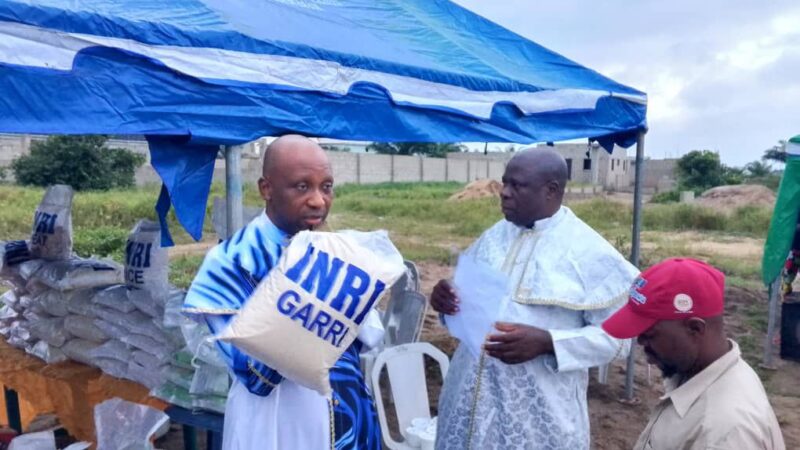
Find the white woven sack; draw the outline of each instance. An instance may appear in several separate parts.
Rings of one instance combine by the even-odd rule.
[[[253,295],[225,330],[217,338],[231,343],[246,353],[276,370],[288,379],[325,395],[330,395],[329,370],[358,335],[358,328],[369,312],[377,305],[380,298],[404,272],[403,258],[383,231],[366,233],[356,232],[329,233],[304,231],[296,235],[283,253],[277,265],[257,287]]]
[[[72,248],[72,229],[71,212],[73,196],[72,188],[67,185],[53,185],[48,188],[41,202],[35,212],[30,245],[30,252],[33,257],[51,260],[62,260],[71,258]]]

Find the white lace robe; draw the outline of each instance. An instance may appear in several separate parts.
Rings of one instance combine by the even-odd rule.
[[[628,353],[630,342],[611,338],[599,327],[602,322],[624,304],[631,283],[639,273],[613,247],[566,208],[562,207],[554,216],[537,222],[532,229],[520,228],[504,220],[491,227],[466,251],[479,260],[507,273],[512,283],[512,301],[502,317],[503,321],[531,325],[550,331],[556,355],[544,355],[522,364],[510,365],[484,354],[478,361],[462,344],[455,352],[440,400],[436,448],[442,450],[485,449],[557,449],[572,450],[589,449],[590,443],[587,398],[588,368],[605,364]]]

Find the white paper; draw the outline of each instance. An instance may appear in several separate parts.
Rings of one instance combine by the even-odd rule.
[[[493,332],[495,324],[508,303],[509,284],[508,277],[503,273],[467,255],[460,255],[455,271],[454,283],[459,301],[459,311],[454,315],[445,315],[445,323],[451,335],[461,341],[475,357],[479,358],[487,335]]]

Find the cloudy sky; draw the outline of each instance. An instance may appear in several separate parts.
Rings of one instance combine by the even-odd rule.
[[[622,83],[647,92],[649,98],[648,113],[649,130],[646,140],[646,153],[653,158],[675,157],[694,149],[718,150],[724,163],[739,166],[760,158],[763,150],[784,139],[800,133],[800,0],[549,0],[454,0],[460,4],[544,46]]]

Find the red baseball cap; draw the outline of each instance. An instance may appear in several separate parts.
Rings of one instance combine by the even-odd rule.
[[[621,339],[633,338],[644,332],[660,320],[678,320],[688,317],[706,318],[722,315],[724,306],[724,289],[725,279],[724,274],[717,269],[701,261],[688,258],[670,258],[649,268],[635,280],[630,290],[628,303],[603,323],[602,328],[611,336]]]

